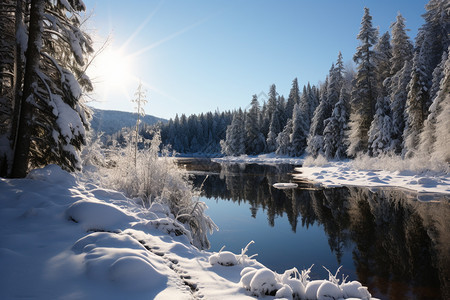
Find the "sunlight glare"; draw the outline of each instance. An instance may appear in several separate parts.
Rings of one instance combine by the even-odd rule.
[[[124,87],[132,78],[132,64],[131,59],[120,51],[115,50],[111,49],[108,49],[104,53],[99,54],[98,60],[95,65],[96,65],[98,79],[109,88],[117,88]]]

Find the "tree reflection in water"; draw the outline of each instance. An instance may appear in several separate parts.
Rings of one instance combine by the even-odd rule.
[[[203,185],[202,192],[205,197],[229,200],[238,204],[245,202],[250,204],[250,215],[254,218],[261,207],[267,215],[269,225],[274,226],[275,218],[285,214],[294,233],[300,225],[306,228],[315,224],[321,225],[327,235],[329,246],[340,265],[342,255],[345,249],[350,249],[353,259],[358,280],[368,287],[374,296],[389,299],[450,299],[450,202],[448,197],[436,196],[433,201],[420,202],[414,193],[398,189],[373,189],[357,187],[318,189],[309,184],[303,183],[296,189],[280,190],[272,187],[273,183],[291,181],[289,173],[293,171],[293,166],[289,165],[266,166],[251,164],[225,164],[213,167],[221,173],[210,174]],[[206,175],[197,173],[193,179],[195,186],[200,186]],[[195,165],[189,167],[195,170]]]

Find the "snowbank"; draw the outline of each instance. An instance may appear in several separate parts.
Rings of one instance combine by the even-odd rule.
[[[338,161],[334,162],[325,162],[319,165],[305,166],[295,169],[299,174],[294,175],[294,179],[302,179],[306,178],[319,184],[326,187],[347,186],[389,187],[398,187],[413,190],[420,194],[427,193],[439,193],[450,194],[450,174],[442,172],[430,171],[418,172],[420,171],[392,171],[368,169],[359,169],[354,166],[352,161]]]
[[[309,271],[302,271],[301,275],[294,269],[281,274],[274,273],[246,254],[252,241],[238,255],[224,250],[217,253],[200,251],[190,243],[189,233],[185,227],[171,216],[168,208],[156,202],[148,209],[144,209],[120,193],[100,188],[82,178],[68,173],[55,166],[34,170],[27,179],[0,179],[0,299],[28,298],[41,299],[190,299],[195,298],[218,299],[254,299],[253,296],[262,296],[266,299],[295,297],[303,299],[306,293],[311,294],[310,300],[346,296],[367,299],[371,295],[358,283],[343,283],[339,285],[326,280],[313,289],[307,275]]]

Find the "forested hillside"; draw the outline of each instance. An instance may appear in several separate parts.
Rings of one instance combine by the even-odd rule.
[[[104,110],[92,108],[91,109],[93,113],[92,118],[90,125],[92,130],[96,132],[102,132],[106,135],[112,135],[118,132],[125,127],[132,127],[136,125],[136,113],[125,112],[121,111],[109,110]],[[153,125],[159,122],[167,122],[167,120],[150,115],[146,115],[140,120],[145,124],[149,125]]]

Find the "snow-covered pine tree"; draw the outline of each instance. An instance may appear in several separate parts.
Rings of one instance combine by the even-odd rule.
[[[377,83],[377,96],[387,96],[388,92],[387,88],[384,84],[385,80],[390,77],[391,67],[392,49],[390,41],[390,37],[389,32],[385,32],[379,39],[377,43],[374,47],[375,56],[374,58],[375,68]]]
[[[325,157],[332,159],[332,158],[341,159],[346,157],[347,144],[346,143],[346,133],[348,129],[348,124],[349,116],[348,111],[350,96],[345,85],[343,85],[341,89],[338,102],[335,105],[331,117],[326,120],[326,125],[324,129],[323,135],[324,151]]]
[[[391,69],[390,70],[390,76],[385,80],[384,85],[390,97],[392,129],[392,136],[391,149],[396,153],[401,153],[403,137],[403,133],[405,125],[404,113],[407,96],[407,86],[410,80],[411,70],[411,61],[413,54],[413,46],[406,33],[405,24],[405,20],[400,13],[397,16],[396,20],[391,26],[391,31],[392,37],[391,42],[392,56],[390,60]]]
[[[246,140],[245,138],[246,146],[245,153],[250,154],[258,154],[263,152],[265,148],[265,139],[260,129],[260,120],[261,116],[259,104],[257,95],[253,95],[250,109],[247,114],[245,120],[245,130]]]
[[[298,156],[302,155],[306,148],[307,144],[307,140],[309,129],[309,125],[308,127],[307,120],[308,112],[307,107],[301,106],[301,104],[295,104],[294,108],[292,120],[292,128],[290,137],[290,156]],[[303,94],[302,97],[303,100]]]
[[[373,156],[378,156],[385,153],[389,152],[391,150],[392,134],[392,123],[390,115],[390,102],[389,97],[379,96],[377,100],[376,107],[376,112],[369,131],[369,153]]]
[[[390,63],[391,67],[390,72],[391,76],[396,75],[404,67],[405,61],[411,60],[413,51],[413,46],[406,32],[405,25],[405,19],[399,12],[397,16],[395,22],[391,24],[391,54]]]
[[[86,142],[85,131],[89,125],[89,112],[81,97],[84,89],[92,89],[91,83],[85,74],[85,68],[86,56],[93,51],[90,37],[80,29],[81,21],[78,12],[85,10],[84,4],[79,0],[69,1],[32,1],[30,9],[30,17],[28,35],[28,49],[26,53],[26,61],[24,77],[23,95],[20,108],[21,113],[19,117],[12,176],[17,177],[24,177],[29,166],[34,167],[52,163],[57,163],[69,171],[81,168],[79,154],[81,147]]]
[[[437,117],[442,114],[445,115],[443,112],[449,104],[448,94],[450,93],[449,89],[450,89],[449,75],[450,69],[450,60],[447,52],[444,52],[441,63],[435,69],[435,73],[440,72],[442,77],[440,87],[432,104],[429,109],[429,114],[425,122],[423,131],[421,132],[420,137],[419,151],[421,154],[426,156],[432,154],[437,151],[440,155],[436,155],[436,158],[441,158],[444,162],[447,155],[441,155],[449,150],[443,149],[442,145],[436,145],[437,138],[441,141],[443,141],[441,137],[437,137],[436,127],[437,123]],[[447,145],[449,136],[448,132],[450,127],[447,127],[446,131],[441,129],[439,134],[443,135],[443,138],[447,137]],[[446,119],[450,119],[450,112],[447,112],[447,117],[441,117],[441,125],[444,124],[450,125]],[[444,146],[444,148],[448,148],[448,146]]]
[[[436,120],[435,139],[432,156],[434,159],[450,164],[450,149],[449,145],[450,137],[450,46],[449,46],[444,68],[444,76],[441,82],[440,90],[438,92],[432,105],[433,109],[430,113],[436,113]]]
[[[267,116],[270,116],[269,130],[267,135],[266,144],[266,152],[274,152],[277,147],[276,142],[276,138],[283,128],[281,126],[281,111],[277,96],[276,87],[274,83],[270,88],[269,95],[269,99],[267,105]]]
[[[293,125],[292,119],[289,119],[283,130],[279,133],[276,139],[277,148],[276,150],[276,154],[281,155],[289,155],[291,146],[290,140],[290,136],[292,133],[292,123]]]
[[[227,127],[226,134],[226,139],[220,142],[222,150],[222,153],[232,156],[237,156],[245,153],[245,118],[242,109],[237,110],[239,111],[234,112],[233,117],[231,124]]]
[[[314,114],[314,112],[317,107],[319,103],[320,96],[319,93],[319,89],[315,86],[313,85],[311,88],[309,81],[306,89],[308,98],[309,108],[308,126],[308,128],[310,124]]]
[[[351,98],[351,107],[349,136],[349,145],[347,153],[350,156],[356,156],[357,153],[367,151],[368,147],[368,133],[375,111],[375,102],[377,97],[376,92],[376,77],[374,59],[374,52],[372,48],[377,41],[378,32],[372,25],[372,18],[368,8],[364,8],[365,11],[362,19],[360,31],[356,37],[361,41],[353,58],[357,66],[357,72]]]
[[[377,95],[378,95],[375,108],[375,114],[368,133],[369,137],[368,143],[369,149],[369,153],[374,156],[377,156],[383,153],[386,153],[391,150],[392,133],[392,123],[390,105],[390,99],[388,95],[388,90],[385,84],[384,84],[390,75],[391,67],[390,62],[392,55],[390,41],[390,34],[387,32],[381,36],[374,48],[375,52],[375,58],[377,85]]]
[[[293,111],[295,104],[299,103],[300,101],[300,96],[298,82],[297,78],[296,78],[292,81],[292,85],[287,102],[285,112],[288,118],[292,118]]]
[[[443,51],[446,51],[450,43],[450,29],[448,25],[450,22],[450,2],[443,0],[430,0],[426,7],[426,12],[423,16],[426,22],[419,29],[416,39],[416,49],[414,53],[411,77],[408,87],[408,95],[405,112],[406,116],[406,125],[403,134],[403,154],[407,157],[412,157],[417,150],[419,140],[419,136],[428,115],[428,110],[435,95],[430,93],[437,91],[432,89],[432,84],[433,72],[441,60]]]
[[[314,157],[317,157],[323,150],[323,133],[325,117],[325,113],[329,107],[328,102],[326,98],[328,94],[327,90],[329,77],[327,75],[325,82],[321,87],[319,93],[319,103],[314,112],[311,122],[307,139],[307,152]]]

